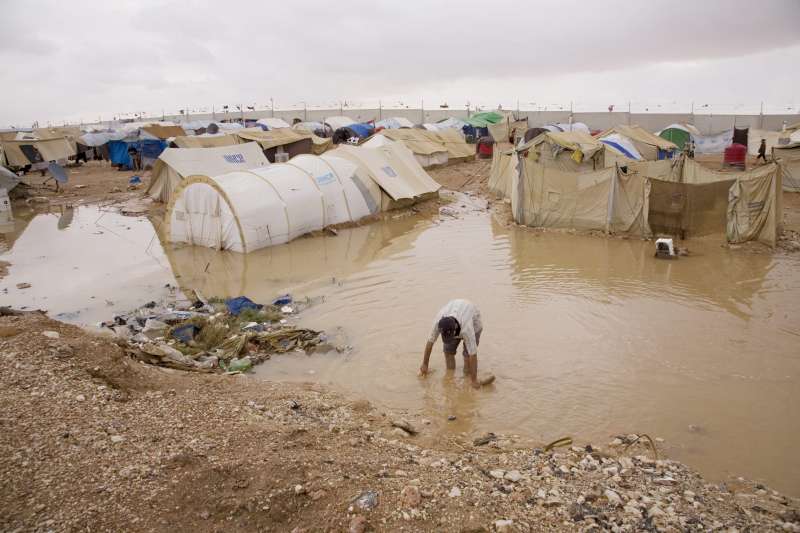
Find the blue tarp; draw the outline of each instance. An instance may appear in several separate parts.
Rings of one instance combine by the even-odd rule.
[[[133,170],[133,165],[128,151],[131,146],[141,155],[142,159],[157,159],[160,155],[168,146],[167,142],[162,140],[143,140],[135,142],[115,141],[108,141],[109,158],[113,164],[118,164],[128,170]]]
[[[373,133],[374,129],[372,125],[364,123],[357,123],[346,126],[355,132],[360,138],[364,138],[369,136]]]
[[[628,151],[625,147],[618,143],[610,140],[601,139],[600,142],[611,146],[617,150],[622,153],[627,157],[631,159],[638,160],[639,158],[635,155]]]
[[[244,309],[252,309],[257,310],[261,309],[264,305],[257,304],[245,296],[238,297],[226,300],[225,303],[230,314],[238,316]]]
[[[162,140],[144,140],[134,143],[137,151],[141,153],[142,158],[157,159],[160,155],[168,146],[167,142]]]
[[[108,144],[109,160],[114,164],[120,165],[129,170],[133,168],[133,165],[130,157],[128,153],[128,143],[124,141],[109,141]]]

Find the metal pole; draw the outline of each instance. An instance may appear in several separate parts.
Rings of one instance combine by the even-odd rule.
[[[764,103],[762,100],[760,108],[760,128],[763,129],[764,129]]]
[[[421,119],[420,124],[424,124],[424,98],[421,98]]]
[[[271,106],[271,117],[274,118],[274,101],[272,97],[270,98]]]
[[[379,102],[379,120],[382,120],[382,103],[380,99]]]

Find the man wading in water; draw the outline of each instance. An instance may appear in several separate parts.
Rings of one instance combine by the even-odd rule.
[[[464,371],[465,376],[469,376],[473,387],[477,388],[492,383],[496,377],[490,375],[479,381],[478,376],[478,365],[477,350],[482,330],[482,324],[480,314],[476,306],[467,300],[457,299],[447,303],[437,314],[430,337],[426,345],[420,372],[421,377],[427,375],[429,371],[428,367],[433,345],[441,333],[447,370],[455,370],[455,357],[459,343],[463,340],[464,344],[463,349]]]

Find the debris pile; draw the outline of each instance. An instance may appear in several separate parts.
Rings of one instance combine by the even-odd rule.
[[[190,291],[191,297],[186,299],[173,287],[169,287],[171,296],[161,303],[152,301],[126,315],[115,316],[113,320],[100,324],[113,332],[130,357],[150,364],[188,371],[209,372],[244,373],[275,354],[291,352],[344,351],[348,348],[343,345],[332,346],[324,332],[298,327],[292,323],[298,312],[312,304],[311,300],[296,302],[288,295],[281,296],[268,305],[257,304],[245,296],[227,299],[215,298],[206,299],[197,291]]]

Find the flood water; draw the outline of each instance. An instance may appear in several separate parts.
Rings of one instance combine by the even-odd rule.
[[[318,303],[303,313],[304,326],[341,332],[354,349],[345,354],[277,356],[257,369],[258,376],[276,380],[318,381],[386,407],[403,409],[431,419],[434,432],[507,432],[546,442],[567,435],[604,446],[614,434],[640,432],[664,439],[669,455],[692,465],[714,481],[740,474],[800,496],[800,418],[797,413],[800,397],[800,255],[770,255],[728,250],[712,239],[688,241],[692,256],[670,261],[653,259],[653,243],[533,232],[500,224],[488,212],[468,212],[458,219],[435,220],[409,216],[338,232],[338,236],[308,238],[244,256],[198,248],[162,246],[147,219],[124,217],[86,206],[75,210],[66,225],[63,214],[23,214],[14,232],[0,242],[0,259],[11,262],[10,274],[0,281],[2,305],[41,307],[64,320],[88,325],[164,295],[167,282],[201,290],[207,296],[245,295],[264,302],[283,292],[320,298]],[[496,374],[496,385],[478,392],[464,386],[459,367],[456,377],[446,375],[439,343],[431,360],[436,371],[426,379],[417,378],[423,347],[437,309],[450,298],[467,297],[480,307],[485,327],[479,351],[480,370]],[[31,289],[16,289],[19,282],[32,283]]]

